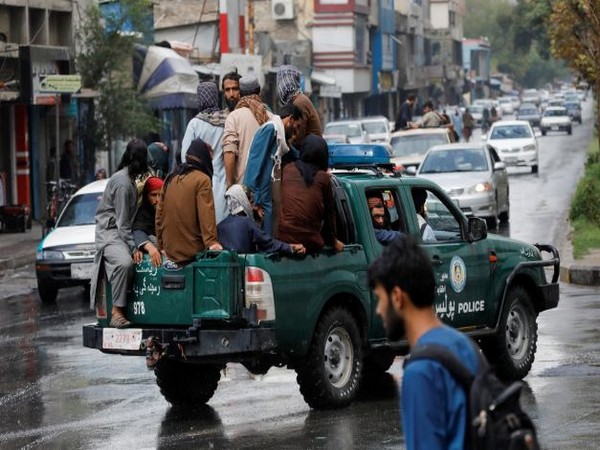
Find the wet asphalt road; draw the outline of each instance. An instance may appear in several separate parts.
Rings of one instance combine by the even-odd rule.
[[[360,399],[348,408],[338,411],[311,411],[301,398],[292,370],[273,369],[264,377],[252,377],[239,365],[229,365],[215,395],[204,410],[192,415],[172,409],[162,397],[142,358],[107,355],[81,347],[81,325],[94,320],[81,289],[62,291],[56,305],[41,305],[36,293],[26,293],[35,281],[31,266],[0,282],[0,341],[2,352],[0,367],[0,448],[101,449],[173,448],[258,449],[374,449],[403,448],[396,387],[401,380],[401,362],[397,361],[388,374],[363,391]],[[523,398],[525,407],[535,420],[544,447],[548,449],[600,449],[600,289],[562,285],[560,307],[540,315],[538,350]],[[523,169],[511,170],[511,226],[496,231],[529,242],[555,242],[565,226],[567,204],[583,165],[587,143],[591,134],[591,121],[586,119],[583,126],[575,126],[573,136],[551,135],[540,138],[540,173],[532,176]],[[584,117],[590,117],[591,104],[587,103]]]

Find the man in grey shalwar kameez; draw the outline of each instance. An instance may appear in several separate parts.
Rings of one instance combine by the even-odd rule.
[[[121,328],[131,325],[124,313],[127,303],[127,288],[132,275],[133,265],[141,260],[142,255],[140,251],[136,249],[132,234],[132,225],[137,209],[137,190],[135,184],[135,178],[148,171],[147,158],[147,149],[145,143],[138,139],[133,139],[129,143],[118,167],[118,171],[110,177],[97,209],[95,219],[96,225],[95,236],[97,253],[95,259],[94,275],[91,281],[91,296],[92,306],[95,306],[95,299],[99,278],[105,273],[112,290],[112,305],[110,326]]]

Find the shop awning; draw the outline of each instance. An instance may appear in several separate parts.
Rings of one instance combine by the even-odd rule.
[[[336,82],[335,78],[328,76],[326,73],[317,71],[313,71],[311,74],[311,81],[323,85],[334,85],[337,83]]]
[[[136,48],[138,57],[143,57],[143,64],[136,67],[139,71],[136,75],[138,91],[148,100],[151,106],[157,109],[166,109],[189,108],[193,109],[197,107],[197,98],[196,93],[198,82],[198,75],[188,60],[171,49],[157,46],[151,46],[146,49]]]

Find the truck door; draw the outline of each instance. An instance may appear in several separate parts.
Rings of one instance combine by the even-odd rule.
[[[482,325],[486,323],[490,315],[488,309],[492,306],[489,302],[487,288],[490,275],[490,264],[485,240],[477,242],[466,241],[464,218],[448,197],[434,188],[412,187],[411,192],[416,213],[414,218],[418,225],[418,234],[423,243],[423,247],[430,256],[434,269],[436,280],[436,310],[439,317],[447,324],[457,328]]]

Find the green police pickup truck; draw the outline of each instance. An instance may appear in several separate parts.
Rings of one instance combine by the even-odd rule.
[[[537,316],[541,312],[557,306],[559,298],[558,280],[559,254],[551,245],[532,245],[495,235],[488,235],[483,219],[467,218],[439,186],[422,178],[385,176],[379,170],[337,170],[333,177],[338,238],[347,245],[340,254],[328,249],[317,255],[297,256],[220,252],[199,254],[194,262],[178,270],[156,269],[146,259],[136,268],[126,316],[134,323],[129,329],[109,328],[111,300],[109,283],[100,283],[96,307],[97,323],[83,326],[83,345],[107,353],[146,356],[148,366],[154,368],[157,383],[166,399],[174,405],[192,406],[206,403],[215,393],[222,369],[230,362],[242,363],[251,373],[265,373],[271,366],[285,366],[295,370],[303,398],[312,408],[334,408],[350,404],[367,375],[388,370],[396,356],[407,353],[407,342],[389,342],[376,311],[376,301],[367,284],[367,267],[382,251],[371,222],[367,199],[375,195],[384,201],[388,228],[422,239],[413,196],[426,193],[426,218],[435,236],[421,243],[433,262],[437,284],[436,312],[444,322],[465,332],[477,340],[499,374],[506,379],[521,379],[527,375],[535,358],[537,338]],[[546,279],[546,267],[553,269],[551,283]]]

